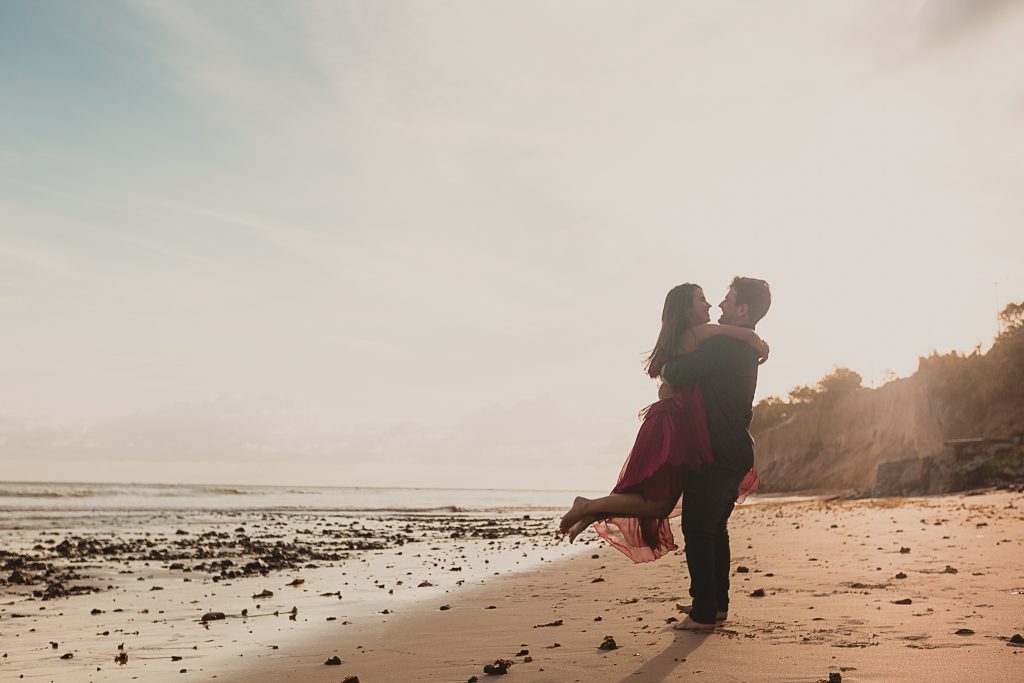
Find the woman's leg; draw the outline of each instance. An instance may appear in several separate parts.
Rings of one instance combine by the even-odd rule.
[[[596,499],[576,498],[572,507],[563,517],[560,524],[560,533],[566,533],[583,519],[590,517],[595,519],[612,516],[646,518],[664,517],[670,513],[675,501],[663,500],[648,500],[637,494],[616,493]]]

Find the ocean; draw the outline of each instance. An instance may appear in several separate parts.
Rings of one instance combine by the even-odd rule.
[[[575,495],[600,496],[607,492],[535,490],[360,487],[326,486],[255,486],[233,485],[65,483],[49,482],[0,482],[0,510],[19,511],[45,511],[130,510],[134,511],[213,510],[297,510],[366,513],[433,513],[520,513],[532,510],[552,512],[567,509]]]

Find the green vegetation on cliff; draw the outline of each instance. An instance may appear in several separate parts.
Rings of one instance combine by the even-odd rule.
[[[942,439],[972,436],[1003,436],[1024,430],[1024,302],[1008,304],[1000,315],[1002,331],[987,352],[934,354],[919,359],[919,367],[912,377],[923,382],[927,387],[942,418]],[[767,397],[754,407],[751,431],[756,435],[796,417],[814,407],[821,407],[862,391],[860,374],[846,368],[839,368],[824,377],[814,386],[799,386],[790,391],[786,400],[776,396]]]

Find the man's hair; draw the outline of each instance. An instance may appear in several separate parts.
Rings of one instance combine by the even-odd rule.
[[[756,324],[762,319],[769,309],[771,304],[771,294],[769,285],[765,280],[736,276],[730,286],[736,291],[736,305],[744,304],[748,306],[750,324]]]

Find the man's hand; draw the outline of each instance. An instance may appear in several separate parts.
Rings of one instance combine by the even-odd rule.
[[[759,365],[764,364],[768,359],[770,351],[769,345],[762,338],[760,348],[758,348],[758,356],[759,354],[758,363]]]

